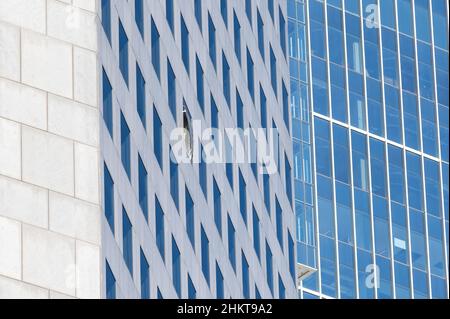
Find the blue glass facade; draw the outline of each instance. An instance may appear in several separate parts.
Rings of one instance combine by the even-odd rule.
[[[300,282],[300,295],[304,298],[448,298],[448,55],[448,3],[443,0],[364,0],[360,1],[350,0],[288,0],[289,63],[291,80],[291,96],[290,101],[293,130],[294,158],[295,211],[297,218],[297,262],[317,270]]]

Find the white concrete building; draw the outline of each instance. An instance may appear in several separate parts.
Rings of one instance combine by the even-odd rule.
[[[109,0],[0,0],[0,298],[284,298],[296,298],[295,271],[295,218],[292,208],[292,146],[289,121],[289,70],[286,61],[286,0]],[[194,120],[202,121],[202,128],[246,128],[275,127],[279,133],[277,169],[274,174],[261,174],[257,166],[246,163],[212,164],[177,164],[169,160],[172,130]]]

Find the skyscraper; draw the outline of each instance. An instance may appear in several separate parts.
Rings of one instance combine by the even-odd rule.
[[[448,2],[443,0],[326,0],[288,0],[288,31],[294,158],[295,212],[297,219],[297,257],[304,270],[300,289],[302,298],[448,298],[448,209],[449,114],[448,67]]]
[[[287,298],[297,297],[296,277],[295,216],[293,212],[292,151],[289,104],[289,70],[287,62],[287,8],[285,0],[254,1],[150,0],[1,0],[0,5],[0,297],[58,298],[63,297],[94,298]],[[236,142],[220,136],[208,142],[195,133],[199,129],[246,128],[245,137],[253,136],[259,128],[276,129],[277,137],[265,132],[264,140],[276,140],[275,170],[263,172],[261,163],[248,160],[242,161],[209,162],[206,154],[213,143],[222,151]],[[172,137],[177,128],[183,128],[182,143],[188,151],[188,162],[177,161],[176,142]],[[239,155],[261,153],[259,142],[245,142]]]

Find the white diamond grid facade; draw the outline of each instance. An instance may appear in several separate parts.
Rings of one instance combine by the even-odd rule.
[[[292,209],[291,167],[292,155],[288,107],[289,75],[286,60],[287,1],[157,1],[7,0],[0,3],[0,297],[158,298],[292,298],[297,296],[295,277],[295,219]],[[279,133],[277,172],[271,175],[261,174],[250,163],[212,164],[176,164],[170,160],[170,132],[185,125],[187,114],[191,120],[201,120],[202,128],[275,127]]]

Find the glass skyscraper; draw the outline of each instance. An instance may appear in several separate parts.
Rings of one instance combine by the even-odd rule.
[[[448,182],[449,174],[448,3],[444,0],[308,0],[288,0],[288,32],[294,153],[295,210],[297,220],[297,259],[307,270],[300,285],[300,297],[306,298],[448,298]]]

